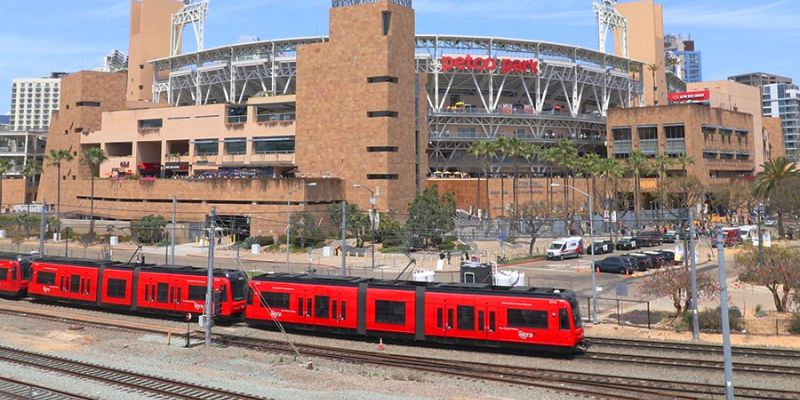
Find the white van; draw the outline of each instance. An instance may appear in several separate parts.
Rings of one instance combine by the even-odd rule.
[[[565,238],[559,238],[553,241],[551,245],[547,250],[546,255],[548,259],[558,259],[562,260],[570,257],[577,258],[582,256],[583,252],[583,245],[581,237],[567,237]]]
[[[758,227],[755,225],[745,225],[738,228],[743,242],[749,242],[756,243],[758,239]]]

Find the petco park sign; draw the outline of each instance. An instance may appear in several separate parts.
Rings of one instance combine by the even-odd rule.
[[[519,74],[538,74],[538,61],[533,59],[527,60],[485,58],[468,56],[462,57],[457,57],[443,56],[441,59],[442,72],[448,72],[454,70],[458,71],[487,72],[499,71],[503,75],[512,73]]]

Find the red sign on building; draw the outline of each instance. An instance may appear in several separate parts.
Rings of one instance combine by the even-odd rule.
[[[710,100],[710,93],[707,89],[702,91],[678,92],[673,93],[669,93],[668,98],[671,103],[704,103]]]
[[[522,74],[527,73],[534,74],[538,74],[538,61],[534,59],[526,60],[499,59],[491,58],[473,57],[469,55],[463,57],[453,57],[445,56],[441,58],[442,66],[442,72],[448,72],[452,70],[479,72],[484,72],[499,71],[502,75],[513,73]]]

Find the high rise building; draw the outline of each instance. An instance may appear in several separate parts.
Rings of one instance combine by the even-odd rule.
[[[761,88],[762,112],[764,116],[780,118],[782,123],[786,156],[793,161],[800,161],[800,150],[797,145],[800,140],[800,88],[792,82],[791,78],[760,72],[729,77],[730,80]]]
[[[49,125],[51,113],[59,109],[60,85],[60,77],[65,74],[53,72],[49,78],[19,78],[12,81],[10,124],[14,131],[46,131]]]
[[[702,61],[701,52],[695,49],[695,42],[687,35],[679,35],[669,34],[664,37],[665,56],[667,71],[671,72],[687,83],[702,82]]]

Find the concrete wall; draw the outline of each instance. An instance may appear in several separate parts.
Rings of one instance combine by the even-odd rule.
[[[128,102],[150,101],[152,96],[153,68],[147,61],[170,56],[171,25],[172,27],[171,15],[183,8],[183,2],[179,0],[131,0],[130,38],[129,47],[129,67],[126,96]]]
[[[633,2],[617,4],[616,8],[623,16],[627,17],[628,27],[628,43],[629,57],[633,59],[643,61],[645,65],[642,72],[644,79],[645,105],[651,105],[658,104],[663,105],[667,104],[667,95],[668,89],[666,79],[664,45],[663,8],[662,4],[657,4],[652,0],[642,0]],[[621,45],[621,39],[620,35],[615,35],[615,51],[617,55],[623,55]],[[652,72],[647,68],[648,64],[654,64],[657,68],[654,81]],[[658,89],[655,95],[653,90],[654,84]]]
[[[764,159],[773,159],[786,156],[786,151],[782,122],[780,118],[766,117],[762,117],[762,122],[765,134],[765,145],[764,143],[765,152],[768,156]]]
[[[7,178],[0,181],[0,185],[2,185],[2,201],[0,205],[2,212],[6,212],[15,205],[19,205],[26,204],[26,192],[30,198],[32,194],[35,194],[35,189],[26,184],[26,179],[9,179]]]

